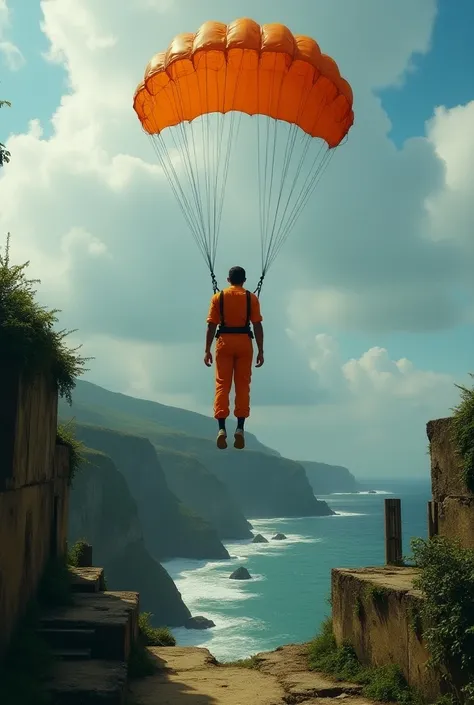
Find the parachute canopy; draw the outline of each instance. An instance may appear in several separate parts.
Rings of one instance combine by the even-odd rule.
[[[257,119],[256,172],[259,178],[262,279],[310,196],[330,155],[346,136],[354,121],[352,91],[348,82],[342,78],[335,60],[323,54],[315,40],[305,36],[294,35],[282,24],[261,25],[250,19],[239,19],[228,25],[217,22],[205,22],[195,34],[187,33],[176,36],[166,51],[155,55],[146,67],[144,79],[137,87],[134,98],[134,109],[145,132],[152,138],[155,149],[192,232],[207,262],[213,278],[218,235],[230,158],[236,135],[236,115],[262,116]]]

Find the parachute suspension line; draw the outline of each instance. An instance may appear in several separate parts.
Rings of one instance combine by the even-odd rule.
[[[177,124],[150,136],[164,174],[169,182],[184,218],[209,269],[214,291],[219,291],[214,273],[218,241],[235,132],[239,130],[241,114],[232,111],[227,121],[224,112],[205,113],[199,117],[200,127],[192,121],[186,121],[185,96],[182,86],[176,82],[176,90],[167,93],[168,100],[173,110],[181,119]],[[215,87],[206,69],[204,86],[198,81],[200,104],[206,106],[210,91],[217,93],[222,111],[228,106],[226,71],[223,92],[219,87],[217,71]],[[239,85],[243,61],[242,56],[236,82],[230,97],[232,106]],[[187,104],[191,103],[189,82],[184,82],[188,93]]]
[[[313,137],[298,126],[308,98],[308,93],[302,91],[298,113],[298,117],[293,124],[268,118],[257,117],[257,130],[258,174],[260,197],[260,217],[262,274],[256,290],[260,293],[264,278],[308,202],[334,153],[324,141]],[[283,84],[276,70],[269,93],[269,105],[276,100],[280,102]],[[281,129],[287,132],[286,146],[283,154],[278,154],[278,166],[281,162],[281,181],[273,190],[275,178],[275,164],[278,152],[283,152],[282,143],[277,136]],[[322,101],[314,119],[315,127],[326,105]],[[262,129],[260,123],[263,118],[266,123],[266,134],[262,134]],[[273,94],[276,81],[279,81],[278,96]],[[314,157],[314,145],[318,149]],[[271,148],[272,154],[268,155]]]
[[[279,239],[284,241],[288,236],[304,209],[311,196],[314,192],[320,180],[322,175],[328,166],[334,155],[336,147],[331,149],[326,148],[326,151],[322,159],[315,170],[313,175],[308,183],[306,183],[303,193],[298,201],[293,208],[291,216],[287,222]],[[314,164],[318,163],[318,157],[315,157]],[[323,147],[319,150],[322,151]]]
[[[261,247],[261,261],[262,271],[261,276],[255,291],[260,295],[261,290],[266,272],[266,268],[265,264],[268,250],[268,224],[270,217],[271,210],[272,190],[274,178],[277,139],[277,120],[269,118],[266,122],[267,126],[265,142],[265,151],[264,168],[262,168],[261,157],[260,116],[257,116],[257,138],[259,189],[260,217]],[[269,113],[273,98],[275,86],[275,77],[277,74],[274,70],[268,98],[267,113]],[[280,102],[282,82],[280,78],[280,89],[278,97],[278,104]],[[269,161],[269,147],[272,143],[272,151],[271,158]],[[270,126],[273,126],[273,140],[270,136]],[[276,69],[277,61],[277,57],[275,54],[274,61],[274,69]],[[271,163],[270,170],[270,178],[268,184],[268,178],[269,162]],[[260,70],[257,74],[259,82],[260,76]],[[260,94],[260,86],[258,83],[258,94]]]
[[[170,184],[179,206],[188,225],[198,245],[200,241],[199,226],[193,217],[194,214],[178,178],[172,161],[167,152],[168,151],[161,134],[150,136],[151,142],[160,162],[162,168]]]

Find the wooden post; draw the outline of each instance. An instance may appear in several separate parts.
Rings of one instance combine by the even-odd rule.
[[[433,537],[438,535],[438,502],[434,501],[428,501],[428,536],[431,540]]]
[[[92,567],[93,564],[92,559],[92,545],[85,543],[81,543],[81,552],[78,558],[78,567]]]
[[[398,565],[403,562],[402,539],[401,504],[401,499],[385,499],[385,559],[387,565]]]

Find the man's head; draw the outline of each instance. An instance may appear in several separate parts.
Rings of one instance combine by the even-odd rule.
[[[246,279],[246,272],[241,266],[235,266],[230,269],[227,281],[232,285],[237,286],[241,286],[245,283]]]

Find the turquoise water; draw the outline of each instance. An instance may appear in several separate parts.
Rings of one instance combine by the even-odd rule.
[[[390,483],[386,481],[372,482],[373,489],[380,488],[377,494],[332,495],[324,498],[338,516],[294,519],[250,519],[255,530],[268,538],[280,531],[287,536],[287,541],[256,545],[246,541],[225,543],[233,560],[209,562],[185,560],[173,560],[164,564],[176,583],[193,615],[202,615],[214,620],[216,627],[204,632],[190,631],[183,628],[173,630],[180,645],[206,646],[220,660],[243,658],[260,651],[270,650],[284,643],[307,641],[314,635],[323,619],[329,613],[330,575],[331,568],[382,565],[384,561],[384,526],[383,521],[384,497],[401,497],[405,556],[410,552],[410,538],[414,536],[427,537],[427,502],[430,497],[429,482]],[[252,581],[231,581],[228,576],[239,565],[245,565],[253,577]]]

